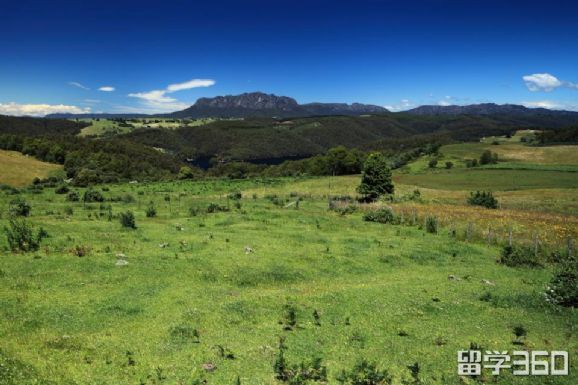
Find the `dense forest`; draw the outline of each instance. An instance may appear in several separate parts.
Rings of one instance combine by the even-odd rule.
[[[566,126],[567,118],[554,119],[550,117],[548,126],[541,126],[541,117],[448,115],[422,116],[401,113],[371,116],[329,116],[278,120],[269,118],[260,118],[216,121],[203,126],[172,129],[151,128],[139,129],[127,134],[96,138],[85,138],[76,136],[87,123],[66,120],[10,117],[0,116],[0,149],[19,151],[45,161],[63,164],[66,175],[77,185],[133,180],[153,180],[177,178],[197,178],[203,175],[219,177],[241,178],[256,175],[280,176],[291,175],[337,175],[358,173],[368,151],[380,151],[387,155],[391,168],[399,168],[420,155],[434,153],[439,145],[459,141],[474,141],[484,136],[509,134],[520,128],[536,128],[544,130],[539,137],[539,143],[577,142],[578,128]],[[206,172],[200,170],[201,159]]]

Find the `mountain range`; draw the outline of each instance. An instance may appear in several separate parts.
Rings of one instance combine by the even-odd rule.
[[[339,115],[344,116],[376,115],[391,114],[386,108],[375,105],[355,103],[350,104],[342,103],[313,103],[299,104],[294,98],[259,92],[253,92],[236,95],[229,95],[210,98],[200,98],[191,106],[183,110],[165,114],[148,115],[144,114],[113,114],[109,113],[99,114],[55,114],[47,115],[48,118],[68,119],[73,118],[139,118],[156,117],[177,118],[205,118],[209,117],[224,118],[290,118]],[[578,116],[578,112],[553,110],[542,108],[528,108],[523,105],[484,103],[461,106],[457,105],[444,106],[434,105],[425,105],[399,113],[415,115],[465,115],[482,116],[497,115],[520,116]]]

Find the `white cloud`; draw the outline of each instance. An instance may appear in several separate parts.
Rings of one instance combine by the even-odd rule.
[[[410,109],[417,106],[416,105],[416,104],[412,102],[408,99],[403,99],[398,102],[398,103],[391,105],[389,105],[383,106],[390,111],[395,112],[402,111]]]
[[[550,92],[551,91],[564,85],[564,83],[554,76],[548,73],[537,73],[535,74],[523,76],[523,79],[528,89],[533,92],[540,91]]]
[[[166,88],[167,92],[172,92],[189,89],[203,87],[209,87],[217,83],[211,79],[193,79],[186,82],[174,84],[170,85]]]
[[[529,108],[542,108],[554,110],[559,110],[578,111],[578,102],[559,101],[545,100],[539,101],[532,101],[522,102],[521,104]]]
[[[168,85],[164,90],[154,90],[146,92],[132,93],[128,94],[129,97],[138,98],[143,104],[145,108],[139,111],[143,112],[153,113],[158,112],[170,112],[184,109],[190,106],[190,104],[179,101],[176,99],[166,95],[179,91],[194,88],[211,86],[215,84],[215,80],[205,79],[194,79],[186,82]]]
[[[445,96],[444,99],[440,100],[439,100],[437,104],[440,106],[448,106],[452,105],[452,97],[450,96]]]
[[[79,88],[85,90],[89,90],[91,89],[87,87],[78,82],[71,81],[71,82],[67,83],[71,86]]]
[[[91,108],[85,108],[69,105],[30,104],[20,104],[12,102],[7,104],[0,103],[0,114],[16,116],[43,116],[54,113],[71,113],[75,114],[82,113],[89,113]]]
[[[104,92],[111,92],[115,91],[115,87],[109,86],[103,86],[98,89],[98,90]]]

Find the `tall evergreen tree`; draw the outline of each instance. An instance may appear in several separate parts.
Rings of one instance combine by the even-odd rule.
[[[393,194],[394,188],[391,171],[384,156],[380,153],[371,153],[368,157],[364,164],[361,182],[357,189],[359,193],[364,195],[366,200],[377,200],[381,195],[388,194]]]

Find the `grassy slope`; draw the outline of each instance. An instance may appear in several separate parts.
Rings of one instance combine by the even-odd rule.
[[[2,171],[0,174],[0,184],[5,184],[18,187],[24,186],[30,184],[35,177],[43,178],[58,170],[62,169],[61,165],[53,164],[39,161],[31,157],[26,156],[16,151],[10,151],[0,150],[0,168]]]

